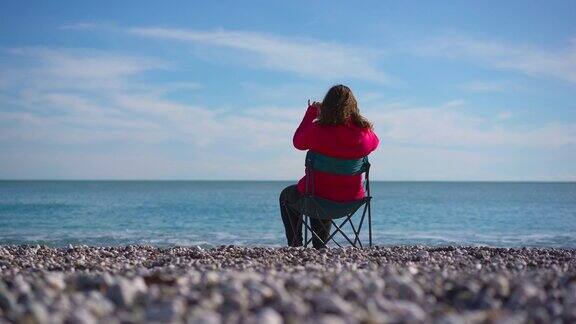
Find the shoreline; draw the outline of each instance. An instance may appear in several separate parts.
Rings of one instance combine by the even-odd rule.
[[[544,248],[510,248],[443,246],[387,246],[368,249],[334,248],[317,251],[312,249],[226,246],[210,249],[195,247],[159,247],[135,245],[103,247],[78,246],[61,248],[33,245],[22,246],[0,245],[0,321],[62,322],[178,322],[201,323],[239,322],[246,323],[319,323],[442,322],[453,323],[467,321],[471,323],[492,322],[558,321],[565,322],[576,321],[576,249]]]

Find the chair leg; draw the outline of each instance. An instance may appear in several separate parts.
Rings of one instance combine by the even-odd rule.
[[[311,227],[311,218],[306,215],[302,215],[302,219],[299,220],[298,228],[302,223],[304,226],[304,242],[303,246],[307,247],[316,237],[322,244],[326,245],[331,240],[339,247],[343,247],[334,238],[336,234],[340,233],[352,246],[357,247],[357,243],[361,249],[363,246],[360,236],[366,214],[368,212],[369,240],[369,246],[372,247],[372,235],[371,212],[371,208],[370,201],[367,201],[364,207],[360,221],[357,229],[351,219],[354,214],[350,214],[338,225],[335,221],[331,221],[335,228],[335,230],[330,234],[326,240],[323,240]],[[354,234],[354,240],[349,239],[351,238],[341,229],[347,221],[350,225]],[[289,219],[290,225],[293,229],[295,233],[291,219]],[[321,225],[325,231],[327,229],[322,222]],[[290,209],[289,205],[284,205],[286,209]],[[310,231],[310,238],[308,238],[308,231]]]
[[[360,244],[361,246],[361,241],[359,236],[363,225],[367,210],[367,205],[365,205],[363,210],[361,218],[359,224],[357,232],[358,233],[357,235],[358,241]]]
[[[323,231],[327,233],[328,234],[330,234],[328,229],[326,228],[322,222],[320,222],[320,226],[322,227]],[[325,246],[329,243],[330,239],[331,238],[327,238],[325,242],[322,240],[320,240]],[[333,239],[332,240],[338,247],[342,247],[338,242]],[[334,223],[332,220],[331,223]],[[312,241],[312,239],[309,240]],[[318,238],[318,235],[317,236]]]
[[[333,225],[334,225],[336,229],[332,232],[326,240],[327,243],[331,240],[337,245],[340,247],[342,246],[334,239],[334,237],[337,233],[341,233],[347,240],[352,246],[356,247],[355,243],[351,241],[349,237],[341,230],[341,227],[349,220],[352,215],[350,215],[338,226],[335,221],[331,221]]]
[[[308,245],[308,227],[306,226],[304,226],[304,247],[306,248]],[[305,224],[309,223],[308,222],[308,217],[305,215],[303,215],[303,219]]]
[[[305,227],[309,229],[311,234],[311,236],[316,236],[314,237],[318,238],[325,246],[329,240],[323,241],[319,236],[307,223],[304,223]],[[312,242],[312,237],[307,243],[306,241],[306,246],[311,240]],[[337,244],[340,246],[338,243]]]
[[[359,237],[359,229],[357,232],[352,221],[351,222],[351,218],[348,219],[348,220],[352,229],[354,233],[354,243],[358,243],[361,249],[363,247],[362,244],[362,243]]]
[[[334,231],[333,231],[327,239],[327,241],[330,241],[332,239],[333,242],[337,244],[339,243],[332,238],[339,232],[336,230]],[[347,219],[345,219],[340,225],[341,228],[347,221]],[[333,221],[332,222],[335,226],[335,222]],[[348,217],[350,217],[349,215]]]
[[[372,247],[372,230],[371,213],[371,205],[369,200],[368,203],[368,213],[369,237],[369,247]]]
[[[334,236],[332,235],[325,241],[327,242],[323,243],[326,244],[330,241],[331,238],[332,240],[338,247],[342,247],[339,243],[332,238]],[[305,245],[306,246],[312,242],[313,238],[312,237],[308,239]],[[333,234],[336,234],[337,232],[336,230]]]
[[[346,239],[352,246],[356,247],[356,244],[350,240],[350,239],[341,229],[336,223],[332,221],[332,224],[336,227],[336,231],[343,235]],[[348,215],[347,220],[344,221],[344,223],[349,220],[351,216],[349,216]],[[333,241],[335,241],[334,239]]]

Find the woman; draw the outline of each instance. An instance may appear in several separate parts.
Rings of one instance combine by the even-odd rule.
[[[331,157],[347,159],[356,159],[366,156],[377,148],[379,140],[373,131],[371,123],[360,114],[356,100],[351,90],[343,85],[336,85],[329,89],[321,103],[315,102],[309,106],[302,121],[294,134],[293,141],[294,146],[300,150],[311,150]],[[315,195],[335,201],[342,202],[357,200],[363,198],[365,194],[362,182],[362,175],[338,175],[314,171],[314,191]],[[302,215],[292,209],[284,208],[285,204],[295,203],[301,198],[305,191],[306,175],[297,184],[285,188],[280,195],[280,208],[289,246],[302,246]],[[331,222],[311,218],[311,226],[324,242],[328,238]],[[321,248],[325,245],[314,236],[313,243],[314,248]]]

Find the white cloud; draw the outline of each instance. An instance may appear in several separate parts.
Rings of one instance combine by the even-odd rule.
[[[208,31],[162,28],[132,28],[127,31],[134,35],[145,37],[227,48],[254,54],[255,58],[250,63],[272,69],[331,79],[336,78],[356,78],[382,82],[386,81],[386,76],[376,66],[375,58],[370,55],[367,50],[361,50],[345,45],[309,39],[290,39],[267,34],[252,32],[219,30],[213,31]]]
[[[468,92],[482,93],[495,92],[505,92],[511,90],[516,90],[520,88],[519,86],[511,82],[503,81],[475,81],[466,83],[458,87],[461,89]]]
[[[17,67],[9,66],[0,66],[0,71],[6,75],[4,81],[17,85],[49,87],[50,88],[65,87],[69,89],[120,88],[126,86],[126,79],[150,70],[165,68],[169,65],[159,60],[135,56],[116,54],[104,51],[87,49],[55,48],[36,47],[32,48],[12,48],[5,51],[8,55],[18,58],[30,60],[25,64]],[[6,81],[7,77],[11,79]]]
[[[61,26],[61,29],[66,30],[92,30],[103,27],[101,23],[91,22],[79,22],[75,23],[68,24]]]
[[[431,39],[414,49],[418,54],[468,60],[482,64],[497,69],[513,71],[536,76],[552,77],[570,82],[576,83],[576,47],[574,43],[570,43],[566,48],[556,49],[546,49],[531,45],[508,43],[498,41],[478,39],[466,36],[448,36]]]
[[[176,102],[166,99],[164,93],[180,89],[197,90],[202,87],[196,82],[171,82],[154,86],[141,83],[130,78],[164,66],[162,63],[154,64],[155,60],[140,57],[113,55],[108,53],[80,50],[45,48],[20,48],[8,50],[8,54],[17,57],[25,57],[31,60],[16,69],[20,78],[6,78],[8,87],[0,91],[0,103],[4,109],[0,114],[2,142],[19,141],[23,144],[27,143],[66,144],[113,142],[119,143],[158,143],[162,141],[175,141],[205,147],[215,143],[234,142],[237,148],[246,150],[274,146],[280,138],[290,138],[297,116],[289,123],[265,114],[266,108],[259,112],[252,110],[241,112],[210,108]]]
[[[292,135],[304,111],[304,107],[271,106],[218,108],[175,102],[163,95],[168,89],[189,88],[198,90],[196,83],[165,84],[160,91],[149,91],[154,87],[136,80],[147,72],[165,66],[147,58],[71,49],[20,49],[10,51],[11,55],[28,57],[31,61],[24,64],[22,79],[5,79],[9,87],[0,90],[0,147],[17,149],[4,150],[0,160],[2,178],[28,174],[34,176],[73,178],[224,178],[245,179],[296,178],[302,174],[302,154],[291,147]],[[377,178],[416,179],[487,179],[491,177],[490,170],[498,168],[499,163],[513,163],[502,159],[524,149],[540,152],[554,152],[554,156],[575,158],[576,125],[572,123],[545,123],[534,126],[517,126],[506,122],[512,115],[507,111],[500,111],[491,117],[481,118],[468,111],[465,101],[458,99],[436,106],[421,107],[404,104],[370,106],[362,111],[375,123],[383,147],[372,156],[378,165]],[[89,61],[94,69],[107,66],[96,72],[82,65]],[[573,175],[572,168],[557,171]],[[177,154],[170,155],[169,147],[178,150]],[[502,173],[493,177],[502,179]]]
[[[507,150],[503,152],[496,150],[460,150],[451,148],[396,145],[392,143],[383,143],[378,152],[371,157],[372,164],[371,173],[375,179],[384,180],[433,181],[571,181],[576,180],[573,169],[567,161],[576,159],[576,151],[564,151],[566,154],[559,154],[558,151],[548,150],[543,154],[515,150],[511,153]]]
[[[181,179],[182,172],[187,169],[186,163],[161,154],[156,151],[152,151],[135,148],[123,148],[122,152],[110,150],[106,152],[94,152],[70,151],[55,153],[50,150],[24,150],[20,149],[8,150],[6,155],[0,159],[0,178],[17,179],[75,179],[114,180],[149,179],[153,180],[160,179]]]
[[[508,125],[501,123],[511,117],[511,113],[506,111],[499,112],[493,118],[485,119],[465,112],[462,108],[463,102],[456,100],[437,107],[418,107],[410,106],[400,107],[396,105],[380,107],[371,107],[366,110],[369,117],[374,121],[377,130],[384,142],[392,142],[396,144],[465,149],[474,150],[490,148],[534,148],[543,149],[569,147],[576,148],[576,123],[546,123],[532,127]]]

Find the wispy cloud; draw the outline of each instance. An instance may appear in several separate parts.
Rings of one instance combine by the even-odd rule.
[[[28,47],[24,48],[12,48],[5,50],[5,54],[17,59],[22,59],[26,62],[14,62],[10,65],[1,65],[0,69],[3,73],[5,82],[12,84],[31,86],[47,86],[53,88],[60,86],[71,88],[85,88],[89,89],[100,88],[117,88],[127,84],[125,80],[130,77],[150,70],[166,68],[168,64],[159,60],[137,56],[119,54],[91,49],[65,48]]]
[[[113,142],[120,143],[157,143],[163,141],[176,141],[204,147],[221,142],[236,142],[235,146],[240,149],[250,149],[274,146],[274,140],[284,137],[289,144],[290,133],[299,116],[288,116],[289,122],[284,117],[261,115],[252,109],[241,112],[176,102],[166,98],[165,94],[173,90],[184,89],[198,91],[202,86],[195,82],[170,82],[157,85],[143,84],[135,77],[141,77],[149,71],[164,67],[163,63],[147,58],[77,50],[53,48],[20,48],[8,50],[7,54],[18,58],[23,56],[30,60],[15,68],[13,78],[6,78],[6,87],[0,90],[0,118],[2,142],[16,141],[34,143],[56,143],[61,144]]]
[[[310,39],[297,39],[281,37],[274,35],[252,32],[223,30],[209,31],[162,28],[129,28],[128,33],[143,37],[160,39],[232,49],[253,54],[255,58],[250,62],[257,66],[277,70],[296,73],[304,75],[331,79],[340,78],[352,78],[383,82],[387,80],[386,75],[377,67],[375,55],[370,55],[368,50],[363,50],[342,44],[332,43]]]
[[[169,140],[181,141],[204,147],[216,143],[227,143],[246,150],[259,149],[280,150],[286,146],[300,117],[301,108],[273,107],[261,107],[231,111],[175,102],[164,97],[164,91],[152,91],[129,78],[163,66],[161,62],[140,57],[122,56],[101,53],[97,54],[67,49],[44,49],[13,49],[10,53],[17,56],[26,55],[34,60],[24,83],[12,79],[19,87],[16,95],[10,97],[10,105],[17,106],[20,110],[2,114],[2,121],[16,123],[4,129],[2,137],[63,142],[136,141],[152,143]],[[576,145],[576,126],[572,124],[551,123],[529,128],[513,128],[501,123],[512,117],[509,111],[501,111],[491,119],[483,119],[462,110],[466,103],[458,98],[436,107],[420,107],[408,105],[371,106],[367,110],[368,116],[376,122],[378,132],[384,141],[407,145],[425,145],[439,147],[536,147],[541,148]],[[190,87],[196,91],[199,87],[196,82],[170,84],[166,87]],[[74,91],[82,85],[82,92]]]
[[[177,101],[166,93],[180,89],[202,91],[202,85],[192,80],[153,84],[145,82],[147,74],[168,66],[164,61],[133,55],[84,49],[54,48],[18,48],[2,52],[10,58],[11,64],[0,63],[0,146],[4,149],[0,161],[0,176],[15,177],[41,173],[42,165],[48,165],[54,177],[125,178],[244,178],[261,179],[298,177],[302,171],[302,154],[291,148],[291,138],[305,107],[272,106],[242,107],[212,107],[190,102]],[[518,116],[506,110],[495,112],[493,116],[481,117],[467,106],[467,102],[457,99],[435,106],[419,106],[408,104],[377,104],[384,99],[377,91],[363,108],[363,113],[374,122],[383,146],[373,157],[381,169],[374,174],[381,178],[395,172],[405,179],[503,179],[502,173],[495,176],[489,172],[503,163],[514,165],[518,160],[502,161],[520,151],[555,152],[554,156],[565,159],[576,156],[576,124],[568,121],[522,125],[512,122]],[[254,44],[232,43],[231,35],[225,31],[221,40],[216,41],[202,33],[193,37],[201,40],[186,40],[190,31],[183,31],[183,41],[250,51],[270,61],[274,53],[267,48],[276,45],[269,36],[256,35]],[[286,58],[293,72],[313,74],[313,69]],[[372,61],[363,59],[364,64],[378,74]],[[290,87],[275,94],[302,92]],[[475,84],[485,91],[490,84]],[[329,56],[332,61],[321,70],[339,61]],[[147,33],[152,30],[144,29],[131,32]],[[422,160],[427,160],[426,167],[418,166]],[[179,152],[170,156],[170,148]],[[310,57],[320,60],[316,53]],[[554,160],[550,165],[561,164]],[[206,176],[206,170],[214,171]]]
[[[472,81],[474,82],[469,82],[459,86],[460,89],[469,92],[479,93],[500,92],[504,92],[512,90],[517,90],[521,87],[514,83],[507,81]]]
[[[60,27],[60,29],[67,30],[92,30],[96,29],[101,28],[104,26],[102,23],[92,22],[77,22],[75,23],[67,24]]]
[[[555,49],[547,49],[531,45],[481,39],[458,35],[433,38],[412,49],[419,54],[467,60],[488,66],[497,69],[513,71],[535,76],[551,77],[567,81],[576,84],[576,42],[570,42],[565,48]]]
[[[491,118],[482,118],[463,110],[465,103],[458,101],[452,101],[436,107],[432,106],[425,107],[394,105],[381,107],[372,107],[368,109],[369,116],[373,119],[380,135],[386,142],[402,145],[475,150],[493,148],[500,148],[517,149],[522,148],[545,149],[576,148],[576,123],[551,122],[532,126],[515,126],[502,123],[513,117],[509,111],[500,111]]]

